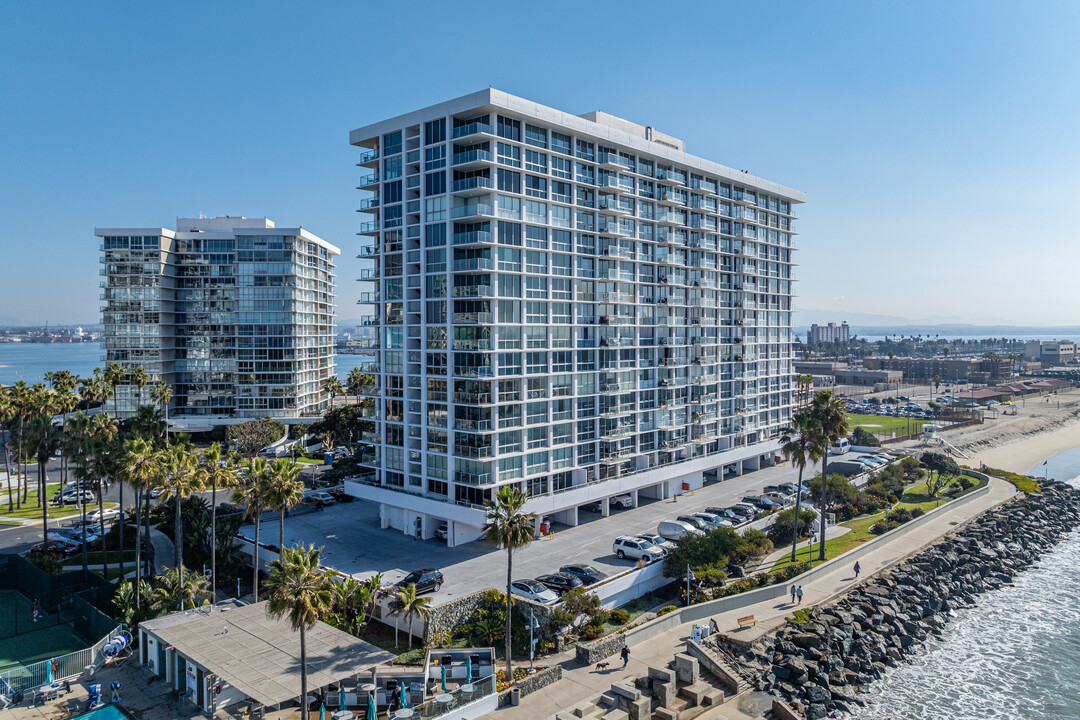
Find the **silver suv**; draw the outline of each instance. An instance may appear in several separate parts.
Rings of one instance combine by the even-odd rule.
[[[635,560],[643,560],[647,563],[664,558],[664,552],[650,542],[641,538],[631,537],[618,537],[613,544],[613,550],[617,557],[621,559],[629,558]]]

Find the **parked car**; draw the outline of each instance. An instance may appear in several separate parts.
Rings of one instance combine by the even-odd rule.
[[[583,585],[583,581],[578,577],[568,572],[557,572],[535,578],[539,583],[561,595],[575,588]]]
[[[601,513],[603,509],[601,501],[595,501],[581,506],[581,509],[593,513]]]
[[[511,582],[511,593],[528,599],[543,603],[553,602],[558,600],[558,594],[537,581],[533,580],[519,580]]]
[[[324,490],[317,490],[305,494],[304,498],[306,503],[310,503],[319,506],[323,506],[323,507],[335,504],[336,500],[330,493]]]
[[[113,508],[105,508],[101,510],[94,510],[87,514],[87,521],[96,523],[102,520],[109,521],[120,519],[122,512],[117,506]],[[123,519],[127,520],[126,514]]]
[[[327,491],[330,496],[334,498],[336,502],[348,503],[353,501],[354,497],[350,495],[342,488],[334,488]]]
[[[583,585],[587,586],[595,584],[607,578],[607,575],[587,564],[574,564],[561,567],[559,572],[565,572],[575,576],[581,580]]]
[[[444,540],[448,540],[449,534],[448,523],[444,522],[438,526],[434,532],[434,537],[438,539]]]
[[[82,527],[72,527],[70,528],[58,528],[53,530],[48,533],[48,539],[66,542],[77,546],[81,546],[83,538],[83,531]],[[99,526],[87,524],[85,537],[87,544],[101,537]]]
[[[40,543],[34,545],[29,549],[33,553],[45,552],[59,554],[65,557],[69,557],[79,552],[80,546],[65,541],[49,539],[46,544]]]
[[[403,587],[413,584],[416,586],[416,593],[437,592],[441,587],[444,581],[443,573],[436,569],[427,568],[411,572],[402,579],[396,586]]]
[[[727,519],[737,523],[743,522],[746,518],[741,514],[736,512],[730,508],[714,507],[707,507],[705,512],[715,515],[723,519]]]
[[[700,519],[706,523],[711,530],[719,527],[730,527],[734,524],[728,519],[719,515],[707,512],[697,512],[692,514],[692,516]]]
[[[696,524],[692,524],[675,520],[677,521],[663,521],[659,523],[657,531],[659,535],[668,540],[675,541],[687,535],[702,535],[705,533],[698,528]]]
[[[71,491],[66,491],[62,494],[57,494],[50,503],[54,505],[66,504],[71,505],[78,504],[79,502],[86,503],[94,503],[96,500],[95,494],[88,490],[73,490]]]
[[[648,541],[665,553],[665,555],[676,547],[675,543],[665,539],[659,535],[653,534],[639,534],[634,536]]]
[[[634,506],[634,501],[632,495],[628,494],[620,495],[610,498],[609,505],[612,507],[619,507],[623,509],[632,509]]]
[[[787,494],[779,491],[772,491],[766,493],[764,497],[781,505],[787,505],[791,499]]]
[[[647,563],[663,558],[664,553],[661,549],[654,546],[648,541],[633,537],[618,537],[613,543],[613,551],[619,559],[642,560]]]
[[[712,529],[702,518],[696,517],[691,514],[686,515],[681,515],[676,518],[677,521],[687,524],[703,532],[706,532]]]
[[[733,505],[731,509],[742,514],[749,519],[752,518],[762,511],[762,509],[756,505],[748,502],[741,502]]]
[[[742,498],[743,502],[753,505],[763,510],[769,510],[774,509],[778,504],[762,496],[746,496]]]

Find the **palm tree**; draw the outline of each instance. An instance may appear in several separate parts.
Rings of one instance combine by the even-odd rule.
[[[6,436],[3,436],[2,428],[17,416],[17,409],[10,393],[6,392],[0,392],[0,442],[3,446],[4,454],[4,462],[3,467],[5,471],[10,471],[9,443]],[[14,501],[12,491],[12,486],[9,473],[8,482],[8,498],[9,506],[8,510],[9,514],[14,513]]]
[[[118,451],[113,442],[116,432],[116,426],[107,415],[96,415],[90,421],[90,433],[86,446],[86,460],[89,477],[95,488],[97,499],[100,530],[102,541],[104,575],[108,578],[108,554],[105,545],[105,526],[103,502],[104,494],[115,471],[118,457]]]
[[[127,374],[123,366],[117,362],[112,362],[107,365],[104,374],[104,379],[110,390],[110,396],[113,400],[114,410],[114,416],[119,420],[118,407],[118,401],[116,391],[118,386],[124,383]]]
[[[43,532],[43,541],[47,547],[48,537],[48,506],[46,469],[48,461],[56,452],[59,446],[60,436],[60,431],[52,422],[50,415],[46,413],[37,415],[29,420],[27,428],[27,447],[37,460],[38,480],[38,493],[42,508]]]
[[[89,483],[91,479],[90,469],[86,453],[87,444],[89,440],[91,424],[91,419],[80,411],[72,418],[66,422],[62,448],[66,456],[75,458],[76,465],[73,473],[77,482],[77,489],[80,494],[85,483]],[[82,536],[81,541],[84,574],[87,570],[88,552],[86,538],[86,503],[80,499],[77,504],[81,514],[82,528]]]
[[[513,678],[511,636],[511,602],[512,560],[513,550],[527,546],[533,538],[536,514],[522,512],[522,508],[526,501],[528,495],[516,487],[506,485],[499,489],[492,498],[484,503],[487,508],[487,521],[485,527],[485,536],[488,541],[505,548],[507,553],[506,627],[505,632],[506,678]]]
[[[200,573],[181,568],[171,568],[155,579],[155,586],[150,596],[151,607],[160,611],[164,611],[174,607],[181,610],[194,608],[198,603],[199,599],[207,597],[208,580]]]
[[[332,376],[323,380],[322,385],[322,389],[330,395],[330,406],[333,407],[333,401],[337,394],[345,394],[345,388],[337,376]]]
[[[135,588],[141,588],[142,575],[141,552],[142,544],[138,536],[139,525],[143,512],[149,512],[148,504],[144,510],[141,502],[142,494],[158,480],[161,474],[161,455],[147,438],[140,436],[135,436],[124,441],[124,453],[119,462],[119,476],[131,484],[136,496],[136,565]],[[136,608],[140,606],[140,593],[136,592],[135,600]],[[121,546],[121,559],[123,556],[123,546]]]
[[[182,568],[182,546],[183,534],[181,510],[181,500],[188,497],[193,493],[204,489],[206,473],[199,465],[198,459],[186,444],[179,444],[166,451],[162,465],[162,473],[159,480],[163,498],[175,502],[174,531],[174,568]],[[182,573],[178,578],[182,586],[184,577]]]
[[[822,390],[815,395],[811,405],[811,411],[814,421],[814,435],[822,466],[821,500],[819,506],[821,541],[819,545],[819,560],[825,561],[826,497],[827,481],[828,447],[847,435],[847,417],[843,399],[838,396],[834,396],[830,390]]]
[[[330,611],[333,599],[333,584],[330,574],[323,572],[319,563],[321,550],[310,546],[293,549],[282,548],[280,557],[270,563],[266,586],[268,590],[267,616],[279,619],[287,615],[292,628],[300,632],[301,706],[301,720],[308,720],[307,695],[307,660],[305,632]]]
[[[287,511],[303,502],[304,484],[296,479],[304,468],[300,464],[290,459],[281,458],[274,461],[268,472],[268,479],[270,491],[269,505],[279,513],[279,548],[285,547],[284,532],[285,518]]]
[[[363,386],[370,376],[362,372],[358,367],[354,367],[349,373],[347,377],[347,383],[349,391],[355,395],[357,403],[361,402],[359,398]]]
[[[211,560],[211,592],[212,602],[216,603],[216,557],[217,553],[216,516],[217,509],[216,494],[218,488],[231,489],[237,485],[237,476],[235,467],[231,459],[224,458],[224,451],[221,444],[213,443],[203,454],[206,464],[206,476],[211,488],[211,538],[210,542]]]
[[[61,428],[66,427],[67,415],[77,407],[80,398],[76,392],[78,386],[79,378],[69,371],[65,370],[46,372],[45,377],[55,392],[56,410],[63,415]],[[68,457],[65,453],[61,458],[62,483],[66,484],[68,477]],[[60,507],[64,506],[61,493]]]
[[[334,586],[335,606],[345,618],[351,632],[358,636],[362,627],[361,616],[366,613],[367,607],[371,599],[371,588],[368,582],[361,582],[350,576],[346,575],[336,581]]]
[[[15,409],[18,422],[18,445],[16,489],[17,507],[21,508],[22,502],[26,500],[25,475],[23,448],[24,426],[30,402],[31,388],[25,381],[17,381],[11,390],[11,396]],[[24,489],[20,498],[18,485],[24,482]]]
[[[403,587],[399,588],[391,605],[391,610],[394,615],[404,614],[409,622],[409,650],[411,650],[413,641],[412,629],[414,617],[419,616],[425,619],[429,617],[432,611],[430,604],[430,598],[418,597],[415,584],[411,583]],[[397,644],[397,626],[395,622],[395,644]]]
[[[151,396],[154,403],[161,407],[163,411],[165,424],[164,431],[164,436],[167,447],[169,445],[168,410],[173,396],[173,392],[171,386],[164,381],[158,381],[152,388]]]
[[[258,602],[259,553],[259,543],[261,516],[266,508],[270,506],[272,495],[272,489],[269,485],[269,467],[265,458],[255,458],[250,460],[247,469],[247,476],[237,486],[234,491],[234,501],[241,504],[246,503],[245,517],[253,522],[254,528],[253,561],[253,594],[254,602]]]
[[[792,544],[791,563],[796,562],[796,550],[799,527],[799,519],[803,473],[807,464],[813,464],[817,459],[817,451],[814,438],[814,418],[807,407],[792,417],[791,425],[781,430],[780,449],[782,454],[799,468],[794,515],[794,526]]]
[[[140,364],[130,371],[128,379],[131,385],[135,385],[138,389],[138,402],[137,409],[142,407],[143,390],[150,380],[150,375]]]
[[[140,405],[137,409],[132,423],[135,431],[144,434],[151,438],[159,439],[163,436],[165,424],[160,409],[152,405]]]

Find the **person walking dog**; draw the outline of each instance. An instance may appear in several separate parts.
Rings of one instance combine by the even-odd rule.
[[[627,666],[630,655],[630,651],[628,646],[624,645],[621,651],[621,657],[623,661],[623,669]]]

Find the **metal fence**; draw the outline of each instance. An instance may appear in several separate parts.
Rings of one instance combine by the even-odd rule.
[[[82,673],[88,666],[100,664],[104,658],[102,651],[106,644],[116,637],[125,634],[130,638],[126,624],[120,624],[90,647],[51,659],[16,668],[0,673],[0,693],[7,694],[22,692],[55,682],[76,677]]]

